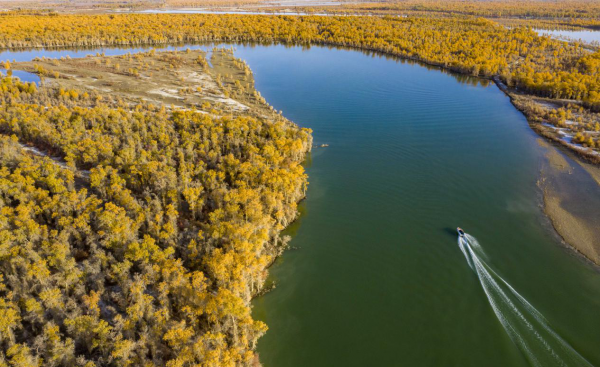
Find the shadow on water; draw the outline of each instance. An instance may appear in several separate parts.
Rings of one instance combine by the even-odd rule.
[[[313,160],[311,159],[313,158],[312,156],[313,152],[312,151],[308,153],[307,153],[303,162],[302,161],[302,166],[306,169],[310,168],[312,165]]]
[[[292,223],[288,225],[284,231],[282,231],[282,236],[288,236],[295,237],[298,231],[301,226],[302,218],[307,215],[307,210],[306,201],[302,200],[298,205],[298,215],[296,219]]]
[[[443,232],[449,236],[454,237],[458,236],[457,235],[457,230],[454,228],[446,227],[441,231]]]

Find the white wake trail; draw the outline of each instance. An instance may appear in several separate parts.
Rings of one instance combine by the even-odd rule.
[[[540,312],[536,309],[509,284],[490,267],[484,259],[483,249],[475,238],[467,234],[458,239],[459,246],[469,265],[476,273],[484,291],[494,312],[511,339],[522,351],[534,367],[594,367],[574,349],[552,329],[547,321]]]

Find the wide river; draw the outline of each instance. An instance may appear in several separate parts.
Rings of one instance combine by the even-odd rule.
[[[292,247],[271,267],[271,279],[277,283],[276,289],[254,301],[254,317],[265,321],[270,328],[257,347],[265,367],[396,366],[419,367],[462,366],[484,367],[555,366],[580,366],[583,359],[600,367],[600,272],[562,243],[541,210],[541,192],[536,183],[546,154],[524,117],[495,85],[479,79],[454,75],[418,64],[355,51],[321,47],[237,46],[236,56],[247,61],[255,75],[257,89],[277,109],[294,122],[314,130],[315,143],[330,146],[315,148],[305,162],[310,182],[307,199],[301,203],[301,218],[288,229]],[[513,288],[506,300],[470,268],[457,243],[456,226],[461,226],[481,243],[478,252],[488,268]],[[29,59],[51,53],[33,52],[0,53],[0,59]],[[81,52],[62,51],[51,55],[83,56]],[[512,305],[522,309],[526,299],[528,311],[514,312]],[[523,301],[514,301],[517,291]]]

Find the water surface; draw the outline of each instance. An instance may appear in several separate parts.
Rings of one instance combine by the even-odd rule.
[[[527,366],[531,363],[509,337],[493,311],[479,282],[457,247],[454,228],[459,225],[478,238],[489,257],[488,263],[547,318],[550,325],[588,360],[600,365],[600,353],[597,347],[600,336],[600,278],[598,272],[561,244],[541,212],[540,193],[536,183],[544,153],[524,118],[497,87],[471,78],[459,77],[415,64],[353,51],[313,47],[309,49],[278,47],[238,48],[237,56],[246,60],[254,72],[259,92],[288,118],[313,129],[316,144],[327,143],[328,147],[315,149],[307,164],[310,186],[302,217],[291,229],[293,250],[286,253],[271,270],[277,289],[255,301],[255,316],[267,322],[270,328],[258,347],[264,366]],[[534,334],[522,336],[534,340]]]
[[[558,39],[569,41],[577,41],[590,44],[594,43],[595,44],[600,42],[600,31],[588,30],[579,30],[575,31],[571,30],[546,30],[540,29],[535,31],[542,35],[548,35]]]
[[[34,82],[35,84],[39,84],[40,80],[39,76],[35,74],[20,70],[11,70],[10,74],[11,73],[13,77],[18,77],[21,81],[26,82]],[[4,69],[0,68],[0,75],[4,76],[8,75],[8,73],[6,69]]]

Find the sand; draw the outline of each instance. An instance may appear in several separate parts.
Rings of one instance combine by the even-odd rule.
[[[547,149],[546,160],[541,172],[540,185],[543,191],[544,201],[544,210],[558,234],[562,237],[567,244],[596,264],[600,265],[600,168],[584,162],[574,154],[539,139],[539,143]]]

